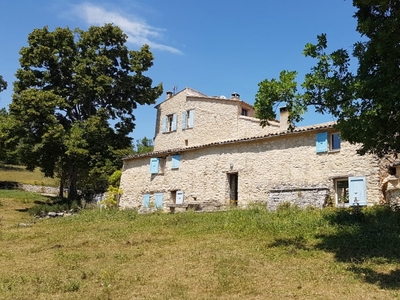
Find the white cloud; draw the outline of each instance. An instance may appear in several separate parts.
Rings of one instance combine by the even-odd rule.
[[[154,39],[158,38],[162,38],[162,33],[164,29],[153,27],[149,25],[143,20],[132,15],[128,18],[117,12],[106,10],[105,8],[88,3],[83,3],[74,7],[74,13],[91,25],[103,26],[106,23],[112,23],[120,27],[128,36],[128,42],[140,46],[147,43],[153,49],[157,49],[177,54],[183,53],[179,49],[166,45],[155,42]]]

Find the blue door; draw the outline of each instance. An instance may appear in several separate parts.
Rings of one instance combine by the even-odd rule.
[[[352,205],[367,205],[366,196],[366,182],[365,177],[349,177],[348,182],[349,180],[349,204]]]

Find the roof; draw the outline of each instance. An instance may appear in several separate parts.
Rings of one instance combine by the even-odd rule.
[[[163,103],[171,99],[177,95],[184,92],[188,97],[200,99],[213,100],[217,100],[233,102],[232,101],[238,102],[249,108],[253,108],[253,105],[250,104],[240,99],[232,99],[220,96],[209,96],[195,90],[189,87],[186,87],[186,88],[173,95],[173,96],[167,99],[166,99],[155,106],[156,109],[159,106]]]
[[[300,133],[316,131],[334,128],[337,122],[328,122],[314,125],[299,127],[296,128],[292,131],[289,130],[271,133],[264,135],[259,136],[249,137],[238,139],[233,139],[224,141],[216,142],[200,145],[188,147],[178,148],[159,151],[150,152],[142,154],[126,156],[123,160],[127,160],[131,159],[154,156],[165,156],[172,153],[184,152],[191,151],[203,148],[213,147],[218,146],[230,144],[241,143],[263,140],[276,137],[295,135]]]

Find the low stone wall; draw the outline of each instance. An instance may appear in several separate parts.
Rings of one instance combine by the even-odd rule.
[[[30,192],[39,193],[44,194],[55,195],[55,196],[59,194],[59,188],[55,187],[42,186],[23,184],[18,184],[18,187],[23,190]]]
[[[301,208],[306,208],[310,206],[319,208],[323,208],[326,204],[327,199],[329,196],[329,189],[324,187],[283,187],[270,190],[267,206],[268,210],[276,210],[280,204],[289,203],[292,205],[296,205]]]

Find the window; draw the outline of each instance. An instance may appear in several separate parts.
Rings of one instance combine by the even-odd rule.
[[[165,165],[165,158],[150,158],[150,174],[155,174],[164,173]]]
[[[178,155],[172,155],[171,162],[171,168],[174,169],[178,169],[180,166],[181,155],[177,154]]]
[[[182,112],[182,130],[189,129],[189,128],[193,128],[194,122],[194,109]]]
[[[177,115],[175,114],[171,114],[164,117],[162,123],[162,130],[161,128],[162,133],[173,132],[177,130]]]
[[[329,151],[339,151],[341,146],[340,134],[338,133],[332,133],[328,135],[328,132],[321,132],[316,134],[316,152],[319,153],[325,153]],[[328,139],[329,136],[329,141]]]
[[[163,207],[163,194],[161,193],[157,193],[154,195],[155,199],[155,207],[158,209],[162,209]]]
[[[142,197],[142,206],[145,208],[149,208],[150,206],[150,194],[143,194]]]
[[[365,177],[347,177],[349,178],[337,179],[335,182],[335,199],[338,206],[342,205],[347,206],[367,205],[366,196],[366,181]]]
[[[183,191],[179,191],[173,190],[175,191],[171,191],[171,199],[173,204],[183,204],[184,202],[184,195]]]
[[[248,116],[248,110],[242,108],[241,113],[242,116]]]
[[[335,151],[336,151],[340,150],[341,144],[340,134],[338,133],[332,133],[330,136],[330,150]]]
[[[336,180],[335,185],[335,192],[336,204],[340,206],[341,205],[348,205],[349,203],[349,188],[348,179],[346,178],[347,179],[342,179]]]

